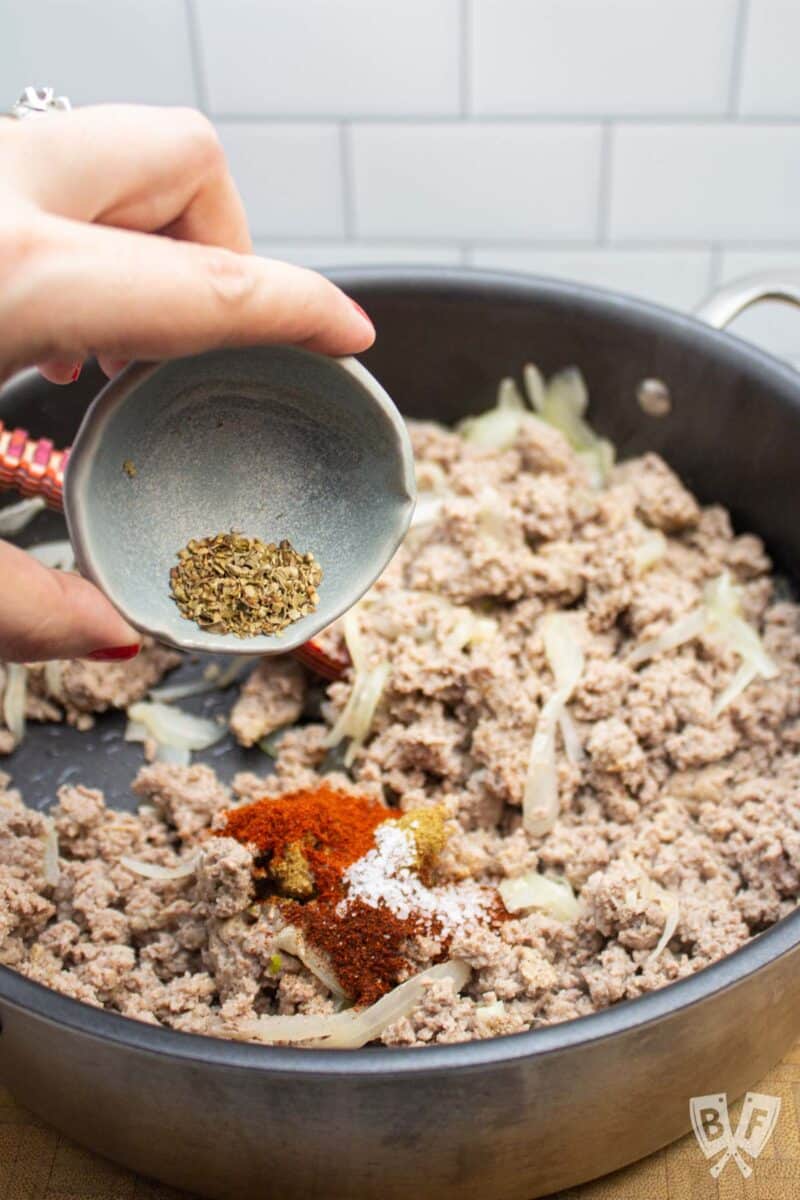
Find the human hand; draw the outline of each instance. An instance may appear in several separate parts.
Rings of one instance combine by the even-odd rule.
[[[107,374],[115,374],[128,359],[161,359],[216,347],[276,342],[295,344],[329,354],[357,353],[374,340],[373,326],[360,308],[329,281],[309,270],[253,256],[244,210],[212,125],[194,110],[100,106],[19,121],[0,121],[0,383],[20,368],[35,364],[51,382],[66,383],[77,378],[83,359],[95,354]],[[13,661],[76,657],[103,651],[114,657],[132,657],[141,637],[95,588],[77,576],[49,571],[16,548],[0,542],[0,571],[7,584],[0,591],[0,657]]]

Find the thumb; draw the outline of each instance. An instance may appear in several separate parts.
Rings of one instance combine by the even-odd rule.
[[[23,550],[0,541],[0,659],[18,662],[73,658],[89,656],[121,658],[134,657],[142,636],[122,618],[99,590],[78,575],[46,568]]]

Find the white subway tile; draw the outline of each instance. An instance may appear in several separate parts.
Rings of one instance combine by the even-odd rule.
[[[747,115],[766,116],[779,115],[800,116],[800,71],[798,67],[798,45],[800,41],[800,6],[796,0],[750,0],[747,19],[739,105],[739,111]]]
[[[278,123],[235,124],[222,122],[217,126],[230,166],[246,207],[254,238],[297,237],[337,238],[344,234],[344,223],[339,130],[332,124]]]
[[[533,273],[610,289],[679,309],[692,309],[704,298],[709,289],[711,254],[709,250],[629,250],[611,249],[569,250],[477,246],[468,252],[468,260],[474,266]]]
[[[490,123],[372,124],[352,127],[352,162],[355,192],[357,234],[365,237],[400,238],[532,238],[549,236],[575,240],[594,237],[597,221],[601,135],[599,126],[573,125],[545,126],[494,122]]]
[[[255,251],[263,256],[321,269],[349,266],[398,265],[439,266],[453,266],[461,263],[461,249],[456,246],[417,244],[340,242],[328,243],[306,242],[289,243],[277,242],[257,242]]]
[[[610,232],[612,238],[657,241],[687,239],[775,242],[800,238],[800,127],[764,124],[754,125],[703,124],[699,125],[622,125],[614,131],[611,156]]]
[[[404,0],[396,5],[369,0],[243,0],[198,0],[197,13],[210,107],[215,114],[298,115],[452,115],[459,110],[459,0]]]
[[[728,326],[728,331],[753,342],[766,350],[783,358],[800,359],[800,309],[782,302],[765,301],[745,311]],[[725,283],[753,274],[765,272],[777,278],[787,272],[794,272],[796,277],[800,274],[800,244],[795,249],[766,251],[744,250],[726,250],[721,257],[720,282]]]
[[[0,0],[0,76],[5,109],[26,85],[50,85],[77,104],[132,101],[168,105],[197,103],[193,79],[185,7],[182,0],[113,0],[43,0],[34,4],[23,0]]]
[[[710,115],[725,112],[732,61],[737,0],[673,0],[657,3],[651,0],[472,0],[470,39],[473,111],[485,114],[691,114]]]

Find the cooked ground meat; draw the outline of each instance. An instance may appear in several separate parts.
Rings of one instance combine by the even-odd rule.
[[[294,724],[302,713],[306,695],[306,675],[299,663],[290,658],[282,656],[263,660],[244,683],[230,717],[230,728],[239,743],[246,747],[255,745],[258,741],[277,729]]]
[[[145,637],[138,655],[130,661],[104,663],[79,660],[33,665],[28,669],[26,718],[35,721],[65,721],[83,731],[93,727],[95,715],[111,709],[124,709],[141,698],[172,669],[182,661],[180,654]],[[15,739],[7,729],[0,727],[0,755],[12,753]],[[0,682],[4,686],[4,677]]]
[[[356,613],[367,668],[391,664],[367,739],[355,746],[349,777],[327,774],[328,782],[378,796],[403,810],[443,806],[449,838],[431,870],[430,884],[489,887],[536,870],[568,881],[580,901],[571,920],[531,907],[498,924],[469,921],[447,938],[420,934],[408,948],[408,959],[420,970],[446,956],[467,962],[472,974],[459,995],[449,980],[431,982],[414,1010],[382,1033],[385,1044],[416,1045],[496,1036],[577,1017],[669,983],[729,953],[795,907],[800,883],[800,607],[776,596],[764,547],[752,535],[736,536],[720,507],[702,508],[663,461],[651,453],[617,468],[599,492],[561,434],[531,417],[522,417],[516,441],[506,450],[485,450],[430,422],[411,425],[421,486],[445,488],[441,510],[415,530]],[[230,792],[207,767],[157,764],[142,768],[132,788],[143,803],[138,815],[110,812],[96,790],[63,786],[52,814],[61,849],[59,882],[46,882],[43,853],[49,826],[7,787],[0,797],[0,961],[71,996],[146,1021],[201,1033],[228,1031],[261,1014],[330,1014],[336,998],[296,957],[276,949],[281,906],[262,897],[249,848],[221,835],[221,813],[233,804],[313,786],[327,769],[325,736],[353,694],[354,672],[329,687],[320,720],[283,735],[273,776],[238,775]],[[539,625],[541,615],[567,607],[579,620],[585,666],[567,707],[580,753],[570,755],[557,735],[558,816],[547,833],[527,833],[521,815],[533,734],[555,685]],[[743,611],[779,670],[772,679],[756,678],[717,716],[714,704],[741,664],[734,650],[710,630],[633,666],[628,653],[702,605],[705,585],[726,570],[739,587]],[[115,668],[68,664],[56,697],[37,684],[38,715],[50,720],[55,704],[70,720],[134,698],[171,664],[170,652],[151,647],[139,659],[141,680],[111,676]],[[290,660],[274,659],[256,669],[234,708],[231,728],[245,746],[301,716],[306,687],[303,671]],[[122,855],[172,867],[198,854],[194,872],[171,882],[144,878],[121,863]],[[321,639],[331,655],[345,655],[341,621]]]

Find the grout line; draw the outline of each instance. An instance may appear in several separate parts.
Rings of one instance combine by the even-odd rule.
[[[489,114],[469,112],[467,120],[470,125],[507,125],[599,127],[608,123],[633,126],[690,127],[730,127],[732,123],[729,113],[710,113],[678,114],[662,113],[646,114],[606,113],[569,114],[565,113]],[[234,112],[216,112],[212,114],[218,123],[309,124],[334,124],[340,121],[370,125],[437,125],[457,127],[464,123],[464,115],[449,113],[393,114],[378,114],[328,111],[303,114],[266,111],[262,113]],[[796,115],[776,114],[736,115],[735,126],[800,128],[800,109]]]
[[[734,41],[728,97],[728,112],[730,116],[736,117],[740,106],[742,77],[749,16],[749,0],[739,0],[734,27]]]
[[[593,239],[557,240],[508,238],[476,238],[457,241],[423,235],[408,236],[389,233],[380,236],[370,235],[359,236],[355,230],[351,238],[345,239],[327,235],[261,235],[253,240],[277,245],[325,246],[351,240],[366,247],[371,246],[461,248],[468,252],[473,250],[514,249],[568,253],[598,250],[612,254],[616,251],[644,253],[694,253],[730,250],[755,252],[764,251],[800,254],[800,239],[794,242],[741,242],[729,239],[723,244],[704,240],[670,239],[634,241],[618,239],[602,244]]]
[[[353,150],[351,138],[351,128],[348,122],[342,122],[339,129],[342,199],[343,220],[346,240],[353,240],[356,233],[356,217],[353,160]]]
[[[598,197],[597,240],[600,245],[607,245],[609,238],[611,207],[613,128],[609,122],[603,125],[601,136],[600,159],[598,182]]]
[[[202,49],[198,23],[193,0],[184,0],[185,14],[188,32],[191,65],[199,108],[205,113],[209,113],[208,94],[203,63]]]
[[[460,0],[459,9],[460,32],[459,43],[459,94],[460,112],[463,119],[469,115],[470,103],[471,79],[471,43],[472,17],[470,0]]]
[[[711,244],[711,249],[708,284],[709,294],[711,294],[720,286],[722,273],[722,260],[723,248],[721,244],[716,242]]]

